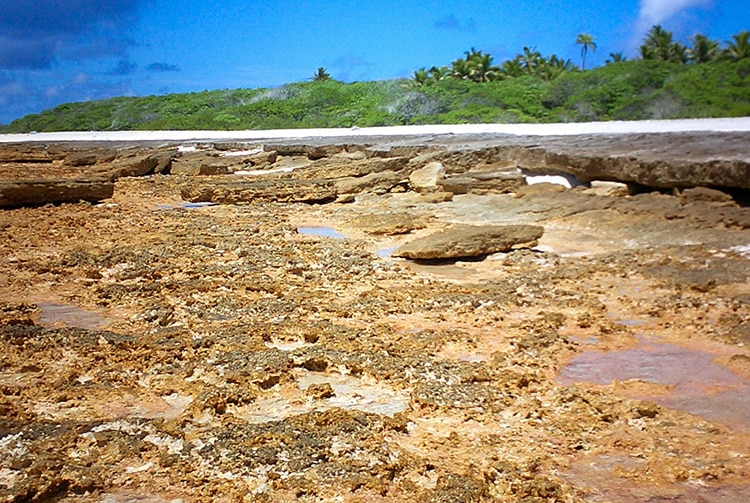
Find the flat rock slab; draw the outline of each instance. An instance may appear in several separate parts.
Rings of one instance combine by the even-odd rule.
[[[333,182],[326,180],[262,180],[242,181],[230,180],[216,180],[217,177],[196,177],[196,180],[192,180],[184,184],[181,189],[181,195],[184,200],[191,202],[210,202],[222,204],[234,204],[258,201],[320,203],[334,201],[337,195]],[[209,181],[202,178],[214,178]]]
[[[382,235],[387,235],[406,234],[414,230],[424,228],[427,224],[428,219],[424,217],[416,216],[411,213],[403,212],[389,212],[374,214],[362,215],[350,221],[348,224],[360,229],[369,234]]]
[[[0,207],[8,207],[35,206],[50,203],[55,204],[80,201],[97,202],[112,197],[114,190],[114,182],[109,180],[80,180],[26,180],[0,181]]]
[[[479,257],[500,252],[506,252],[519,247],[530,247],[536,245],[537,241],[543,234],[544,230],[542,226],[524,225],[509,225],[503,226],[491,225],[489,226],[463,226],[457,227],[421,238],[406,244],[394,252],[392,256],[420,260],[451,259],[474,257]]]

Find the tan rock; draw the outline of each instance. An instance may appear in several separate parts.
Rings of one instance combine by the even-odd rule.
[[[332,182],[324,180],[235,180],[230,177],[222,177],[213,181],[208,177],[201,177],[185,183],[181,188],[182,198],[190,202],[211,202],[223,204],[233,204],[257,201],[295,202],[316,203],[330,202],[336,199],[337,194]]]
[[[547,182],[543,182],[532,185],[524,185],[519,187],[516,191],[514,195],[515,198],[519,198],[527,196],[548,193],[556,193],[563,192],[568,189],[562,185]]]
[[[414,230],[424,228],[427,224],[427,219],[410,213],[402,212],[388,212],[373,214],[363,215],[350,221],[349,225],[360,229],[370,234],[392,235],[399,234],[406,234]]]
[[[442,163],[434,161],[412,172],[409,177],[409,181],[412,189],[418,192],[426,192],[434,190],[437,186],[439,181],[443,179],[445,175],[445,169]]]
[[[450,259],[469,257],[479,257],[500,252],[506,252],[518,247],[528,247],[535,246],[537,241],[543,235],[544,227],[529,225],[515,225],[497,226],[460,226],[415,240],[403,246],[394,252],[393,256],[419,260]]]
[[[95,202],[112,197],[114,190],[114,181],[101,179],[85,180],[79,179],[77,180],[32,180],[0,181],[0,207],[36,206],[51,203],[60,203],[84,201]]]

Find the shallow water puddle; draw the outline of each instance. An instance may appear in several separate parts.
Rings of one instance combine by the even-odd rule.
[[[376,253],[378,257],[383,258],[389,258],[392,254],[394,252],[398,249],[398,246],[392,246],[394,247],[390,247],[378,249]]]
[[[297,231],[299,234],[333,238],[338,239],[346,239],[346,236],[338,232],[334,229],[330,227],[298,227]]]
[[[156,206],[156,209],[163,210],[171,210],[178,209],[176,210],[189,209],[197,209],[210,207],[219,205],[218,203],[212,202],[183,202],[176,205],[176,206],[168,204],[160,204]]]
[[[355,410],[391,416],[406,409],[410,399],[409,394],[378,383],[371,383],[357,377],[347,375],[305,371],[297,371],[297,388],[290,393],[275,392],[257,400],[251,404],[231,410],[233,414],[253,423],[262,423],[280,420],[293,416],[317,410],[324,410],[332,408],[340,408],[348,410]],[[305,393],[312,385],[329,385],[333,393],[329,396],[322,398],[315,398]]]
[[[727,368],[714,362],[716,355],[708,352],[689,349],[666,343],[642,342],[637,348],[612,352],[587,351],[576,356],[558,375],[558,383],[566,385],[584,382],[607,385],[617,381],[641,381],[662,386],[655,390],[646,386],[629,394],[635,398],[652,400],[666,407],[685,411],[713,421],[718,421],[739,429],[750,429],[750,382]]]
[[[41,312],[39,324],[50,327],[65,327],[78,328],[90,330],[96,330],[109,323],[109,320],[94,312],[84,310],[76,306],[65,304],[49,302],[36,303]]]
[[[596,454],[582,457],[575,461],[569,470],[560,475],[567,481],[588,491],[584,499],[591,502],[648,503],[675,501],[727,503],[744,503],[750,500],[750,485],[737,485],[709,486],[696,483],[657,484],[639,481],[617,475],[621,473],[636,469],[646,463],[645,459],[635,458],[621,454]]]

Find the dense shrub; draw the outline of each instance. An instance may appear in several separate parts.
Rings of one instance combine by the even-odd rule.
[[[529,75],[489,82],[455,79],[439,80],[428,86],[415,87],[412,81],[402,79],[386,81],[346,83],[330,80],[295,83],[272,89],[239,89],[135,98],[115,98],[107,100],[66,104],[16,120],[4,129],[9,132],[76,130],[191,129],[272,129],[283,128],[377,126],[407,124],[500,122],[556,122],[734,116],[750,116],[750,59],[736,62],[724,61],[688,65],[652,60],[637,60],[614,63],[585,72],[569,71],[552,81]]]

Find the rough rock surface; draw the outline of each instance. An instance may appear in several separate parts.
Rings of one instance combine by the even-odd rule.
[[[14,207],[30,205],[41,205],[51,203],[59,203],[85,201],[96,202],[112,197],[114,190],[114,182],[104,179],[82,179],[66,180],[26,180],[0,181],[0,207]]]
[[[568,144],[537,138],[435,138],[306,140],[303,145],[274,141],[278,159],[246,175],[160,174],[118,178],[103,205],[80,202],[0,209],[0,501],[118,502],[289,501],[406,502],[557,502],[750,501],[750,209],[746,192],[714,189],[603,192],[597,187],[524,194],[475,192],[485,181],[472,177],[467,193],[417,193],[409,189],[409,173],[435,161],[444,165],[447,177],[514,171],[524,149],[565,149],[605,157],[628,145],[635,159],[681,164],[745,155],[733,135],[699,139],[687,135],[645,139],[567,138]],[[115,162],[165,153],[197,164],[235,153],[239,159],[266,144],[217,142],[201,144],[26,144],[0,148],[1,183],[32,179],[69,181],[110,172]],[[535,250],[517,249],[480,260],[416,261],[393,257],[392,252],[419,237],[463,225],[500,227],[509,224],[545,228]],[[193,203],[182,198],[184,189],[226,194],[222,204]],[[96,153],[83,164],[65,160]]]
[[[536,245],[542,236],[544,231],[543,227],[528,225],[506,225],[504,226],[459,226],[414,240],[399,248],[392,254],[396,257],[424,260],[439,259],[450,259],[472,257],[480,257],[500,252],[506,252],[518,247],[525,247],[530,248]]]
[[[304,202],[308,203],[329,202],[335,199],[337,194],[332,182],[325,180],[262,180],[240,181],[236,179],[222,180],[217,182],[194,179],[185,183],[181,190],[181,195],[186,201],[195,202],[211,202],[225,204],[233,204],[261,200],[283,202]]]
[[[88,150],[83,147],[63,144],[51,146],[36,146],[40,152],[29,151],[28,147],[13,145],[3,145],[0,149],[0,207],[11,207],[84,201],[95,202],[112,197],[114,189],[114,182],[121,177],[140,176],[166,171],[177,153],[175,148],[155,148],[141,154],[130,145],[119,148],[106,148],[91,146]]]
[[[347,223],[353,227],[361,229],[370,234],[380,234],[385,235],[406,234],[415,230],[421,229],[427,226],[427,219],[407,212],[388,212],[363,215],[356,217]]]

